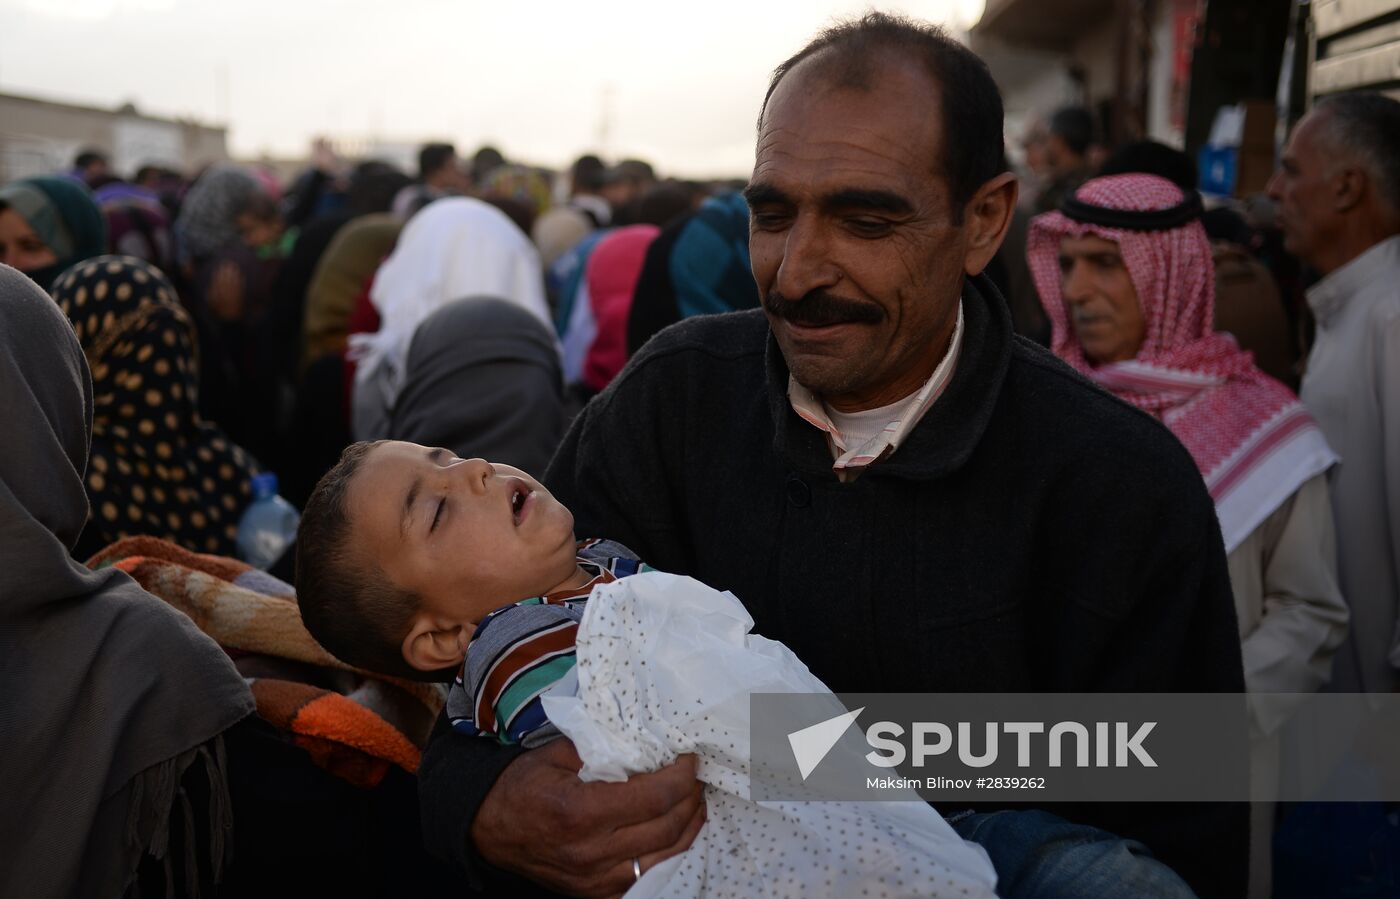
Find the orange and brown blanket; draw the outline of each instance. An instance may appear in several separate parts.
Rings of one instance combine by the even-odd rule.
[[[132,537],[110,545],[87,562],[89,568],[116,567],[131,575],[143,588],[183,612],[228,652],[250,684],[260,717],[284,731],[322,767],[345,780],[365,787],[377,785],[392,764],[416,774],[422,749],[445,698],[444,687],[392,679],[346,665],[322,648],[303,626],[291,585],[235,559],[190,552],[169,542],[149,537]]]

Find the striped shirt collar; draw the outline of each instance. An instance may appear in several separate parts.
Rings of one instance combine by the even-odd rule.
[[[861,469],[893,453],[936,401],[951,380],[961,348],[964,329],[963,303],[960,298],[955,327],[947,352],[930,377],[916,393],[890,406],[891,418],[882,431],[858,446],[849,446],[826,406],[819,398],[789,375],[787,396],[790,404],[799,417],[825,433],[834,458],[833,470],[838,473],[851,469]]]

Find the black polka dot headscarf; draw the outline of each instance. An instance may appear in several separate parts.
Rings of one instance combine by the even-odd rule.
[[[92,372],[94,391],[93,446],[85,479],[91,506],[91,523],[106,543],[131,535],[155,535],[196,551],[233,555],[238,521],[251,499],[250,480],[257,471],[256,462],[215,425],[201,419],[198,412],[197,348],[194,327],[167,278],[156,268],[134,257],[104,256],[75,265],[54,281],[53,297],[73,325]]]

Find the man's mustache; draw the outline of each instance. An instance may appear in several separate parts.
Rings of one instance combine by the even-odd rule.
[[[875,324],[885,320],[885,311],[877,305],[840,297],[823,290],[812,290],[797,301],[790,299],[775,290],[768,293],[764,299],[763,306],[770,315],[803,326],[818,327],[843,323],[864,323]]]

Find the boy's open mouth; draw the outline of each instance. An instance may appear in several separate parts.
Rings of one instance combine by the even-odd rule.
[[[522,482],[517,480],[512,484],[511,507],[514,523],[516,527],[520,525],[528,514],[530,502],[535,492]]]

